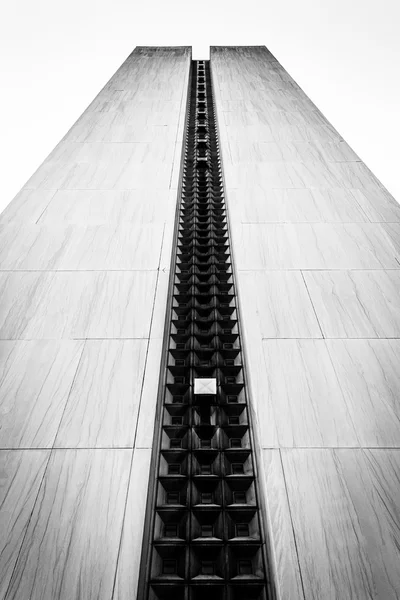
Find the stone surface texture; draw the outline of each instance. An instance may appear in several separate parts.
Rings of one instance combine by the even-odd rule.
[[[0,600],[128,600],[136,597],[162,343],[174,222],[181,160],[191,54],[190,47],[162,48],[136,48],[0,217]]]
[[[212,47],[211,62],[240,307],[256,435],[261,449],[259,465],[267,508],[266,517],[279,600],[379,600],[400,599],[400,389],[400,207],[295,82],[265,47]]]
[[[136,596],[154,425],[191,56],[190,47],[136,48],[0,217],[0,600],[133,600]],[[260,483],[265,501],[265,522],[278,600],[397,600],[400,596],[400,207],[295,82],[265,47],[212,47],[211,65],[247,368]]]

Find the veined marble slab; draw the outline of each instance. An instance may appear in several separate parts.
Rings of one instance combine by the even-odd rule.
[[[256,184],[248,188],[228,189],[227,200],[230,215],[233,210],[242,223],[313,223],[370,222],[357,200],[353,191],[340,188],[324,188],[316,189],[298,188],[280,189],[264,188]]]
[[[255,183],[266,189],[271,188],[283,189],[298,188],[317,188],[340,187],[340,180],[337,176],[335,169],[338,163],[315,162],[309,161],[305,162],[293,161],[262,161],[251,163],[235,162],[224,161],[224,168],[227,188],[247,188]],[[235,140],[233,144],[241,144],[240,140]],[[50,179],[47,188],[52,184]]]
[[[151,338],[149,341],[141,399],[140,408],[137,420],[137,425],[134,444],[136,449],[152,449],[154,440],[155,421],[161,365],[163,342],[163,338]]]
[[[164,225],[160,224],[147,224],[145,228],[141,225],[120,223],[112,225],[85,226],[69,225],[0,225],[0,270],[28,270],[41,271],[56,270],[71,271],[156,270],[159,265]]]
[[[266,505],[266,522],[270,539],[270,557],[272,564],[276,594],[278,600],[302,600],[304,597],[295,539],[292,524],[280,454],[279,450],[263,450],[260,457],[259,466],[261,473],[259,481],[262,487]]]
[[[238,270],[279,269],[400,269],[396,250],[385,231],[379,224],[363,223],[351,223],[341,224],[337,223],[295,224],[239,224],[235,222],[232,226],[232,235],[237,266]]]
[[[398,566],[400,560],[399,507],[400,486],[399,482],[400,454],[399,450],[379,450],[369,451],[340,449],[342,450],[282,450],[284,472],[306,599],[321,600],[369,598],[376,600],[397,600],[400,587],[400,574]]]
[[[0,341],[0,448],[52,448],[83,349],[83,341],[67,340],[58,341],[50,340],[35,340],[31,341]]]
[[[132,453],[130,450],[54,450],[52,454],[13,574],[6,600],[26,598],[33,600],[79,600],[83,598],[90,600],[109,600],[112,593],[122,527]]]
[[[126,600],[130,598],[136,598],[142,545],[142,540],[145,518],[145,514],[151,454],[151,449],[135,449],[134,452],[124,522],[113,596],[112,600]]]
[[[400,204],[391,196],[387,190],[376,186],[372,187],[364,187],[358,190],[352,190],[359,204],[372,222],[400,222]]]
[[[400,271],[393,270],[385,271],[377,270],[373,271],[312,271],[304,272],[305,280],[323,332],[326,338],[395,338],[400,337]]]
[[[151,189],[137,190],[58,190],[39,219],[39,224],[51,225],[70,224],[88,225],[127,224],[134,226],[162,223],[174,217],[177,198],[176,192],[170,192],[166,194],[164,190]]]
[[[86,164],[95,164],[106,168],[110,165],[117,163],[125,164],[129,163],[133,164],[152,163],[153,161],[172,162],[174,148],[170,141],[175,142],[177,123],[174,131],[171,130],[171,139],[165,137],[155,143],[148,142],[124,143],[106,143],[88,142],[82,143],[78,142],[64,141],[59,143],[49,156],[46,162],[59,163],[63,165]]]
[[[163,243],[165,265],[172,236],[164,236],[164,226],[174,222],[191,54],[189,48],[139,48],[131,55],[2,215],[0,268],[0,294],[0,349],[5,355],[0,367],[0,446],[51,447],[59,430],[47,469],[48,450],[0,451],[1,471],[0,486],[0,597],[9,600],[106,600],[126,598],[136,594],[152,440],[131,459],[135,436],[146,444],[154,429],[152,406],[157,396],[158,373],[165,314],[169,269],[160,262]],[[143,389],[144,415],[137,431]],[[132,466],[132,483],[128,499],[128,481]]]
[[[352,419],[344,398],[340,383],[334,370],[324,340],[264,340],[263,345],[267,386],[264,392],[263,401],[268,408],[263,415],[265,420],[275,420],[279,445],[283,447],[338,447],[342,446],[355,447],[360,444],[356,433],[357,425]],[[271,441],[263,436],[263,431],[268,424],[261,421],[259,426],[262,447],[271,447]]]
[[[55,447],[66,448],[78,448],[133,447],[138,414],[140,406],[145,363],[148,341],[143,340],[87,340],[85,345],[62,418],[55,443]]]
[[[399,266],[400,264],[400,223],[383,223],[382,226],[386,233],[393,246],[395,254],[398,258]]]
[[[179,102],[167,102],[165,108],[171,110],[178,104],[178,109],[168,114],[165,110],[162,114],[156,109],[152,109],[153,102],[141,103],[141,110],[130,101],[123,103],[119,103],[120,109],[111,110],[104,112],[85,112],[64,139],[73,142],[86,142],[120,143],[122,144],[135,143],[139,144],[150,143],[155,147],[161,147],[171,142],[176,131],[179,115]]]
[[[278,161],[294,162],[298,161],[335,162],[359,161],[359,158],[345,142],[324,142],[316,140],[312,142],[305,141],[283,142],[260,142],[250,139],[248,142],[240,145],[236,144],[230,144],[230,150],[233,163],[275,162]],[[224,115],[234,114],[236,113],[224,113]],[[258,117],[258,121],[263,122]],[[261,113],[256,113],[257,116]]]
[[[283,471],[280,467],[278,451],[265,450],[267,521],[279,599],[336,600],[394,600],[400,593],[399,568],[399,451],[347,449],[332,449],[341,446],[399,446],[397,340],[373,339],[315,339],[323,335],[328,338],[400,338],[400,229],[400,207],[311,101],[264,47],[217,47],[211,49],[211,65],[235,261],[253,421],[262,444],[272,448],[282,444],[314,446],[305,450],[283,449]],[[301,290],[298,275],[289,283],[283,278],[302,268],[307,296]],[[265,366],[259,362],[264,347]]]
[[[32,224],[37,222],[51,201],[57,190],[37,190],[25,189],[23,188],[16,196],[0,215],[0,224],[19,223],[30,223]]]
[[[121,190],[150,188],[168,190],[172,169],[172,160],[168,163],[159,160],[151,163],[142,163],[129,160],[122,162],[116,157],[105,164],[98,162],[63,163],[56,161],[45,162],[26,184],[26,189],[117,189]]]
[[[168,270],[159,270],[158,272],[154,297],[154,306],[152,313],[150,328],[150,338],[162,338],[164,333],[167,306],[170,271]]]
[[[317,338],[322,336],[301,272],[275,271],[238,271],[238,292],[243,312],[244,329],[253,332],[263,338]]]
[[[26,531],[36,499],[50,453],[49,451],[43,450],[20,451],[14,450],[0,450],[0,457],[0,592],[0,598],[4,599]]]
[[[326,344],[350,414],[362,446],[369,447],[378,446],[400,448],[400,375],[399,371],[400,357],[400,340],[376,339],[349,339],[347,340],[327,340]]]
[[[72,338],[147,338],[149,335],[156,281],[156,271],[137,271],[133,272],[58,272],[48,273],[28,272],[0,273],[0,339],[49,339]]]

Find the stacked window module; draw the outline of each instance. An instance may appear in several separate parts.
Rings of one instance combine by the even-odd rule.
[[[260,515],[240,338],[218,143],[208,61],[193,62],[181,198],[179,209],[171,313],[167,321],[168,332],[165,370],[162,374],[160,428],[156,436],[156,468],[154,486],[149,496],[148,525],[142,560],[142,582],[138,597],[154,600],[240,600],[269,598],[264,543],[261,533]]]

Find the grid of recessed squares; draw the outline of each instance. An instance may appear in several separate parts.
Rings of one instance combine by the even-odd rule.
[[[260,518],[249,427],[245,385],[223,187],[208,62],[202,61],[193,64],[190,106],[188,121],[178,231],[167,366],[157,475],[151,548],[146,592],[149,599],[177,599],[194,600],[202,598],[225,600],[267,599],[268,592],[264,543],[260,534]],[[216,394],[194,394],[194,379],[216,380]]]

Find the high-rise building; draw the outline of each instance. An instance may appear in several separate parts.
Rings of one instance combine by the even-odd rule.
[[[394,600],[400,596],[400,339],[400,207],[295,82],[265,47],[212,47],[210,61],[192,61],[190,47],[136,48],[1,216],[0,269],[0,600],[247,600],[317,600],[354,599]]]

